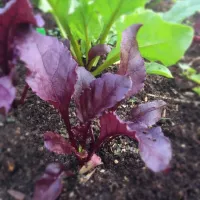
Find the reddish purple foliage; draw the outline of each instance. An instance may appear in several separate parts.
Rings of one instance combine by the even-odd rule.
[[[88,62],[89,62],[93,59],[98,56],[102,56],[110,52],[111,50],[110,46],[103,44],[99,44],[95,46],[94,46],[89,50],[88,55]]]
[[[29,0],[12,0],[4,2],[8,4],[6,4],[4,8],[0,8],[0,69],[1,85],[0,92],[1,96],[0,101],[0,107],[4,106],[4,114],[6,114],[10,108],[12,103],[15,98],[15,90],[12,84],[12,80],[14,76],[15,70],[13,70],[15,63],[15,54],[16,52],[14,43],[14,39],[19,29],[23,25],[27,25],[31,24],[36,26],[37,24],[41,25],[44,23],[39,15],[35,18],[33,14],[31,5]],[[6,93],[4,92],[6,88]]]
[[[14,36],[15,36],[17,27],[21,24],[31,24],[36,25],[37,23],[33,14],[31,5],[30,4],[28,0],[12,0],[8,2],[4,8],[0,8],[0,60],[0,76],[3,72],[3,74],[8,75],[10,71],[11,67],[8,62],[12,60],[13,52],[13,46],[12,44]]]
[[[78,101],[83,90],[85,90],[85,89],[90,87],[90,83],[94,80],[95,80],[95,77],[88,71],[83,67],[79,67],[78,69],[77,67],[77,71],[78,79],[75,86],[75,91],[73,95],[73,96],[76,102],[77,101]]]
[[[151,159],[158,160],[157,152],[151,150],[151,141],[145,140],[146,136],[143,132],[153,135],[155,131],[149,130],[149,126],[153,125],[161,118],[161,109],[166,104],[162,101],[156,101],[140,105],[132,110],[132,121],[124,122],[114,113],[109,111],[109,109],[115,110],[120,102],[126,97],[133,94],[142,88],[145,75],[144,63],[138,51],[137,44],[135,37],[140,25],[134,25],[124,31],[123,35],[122,44],[121,62],[119,72],[121,75],[107,73],[96,79],[87,71],[83,68],[77,68],[77,64],[73,59],[68,49],[56,39],[51,37],[43,36],[31,30],[22,38],[18,37],[18,49],[22,60],[27,64],[27,68],[31,71],[27,79],[29,86],[43,99],[50,102],[59,109],[66,124],[70,139],[70,143],[57,134],[51,133],[45,134],[45,146],[50,150],[55,152],[68,154],[74,152],[79,159],[87,161],[100,146],[100,145],[117,136],[124,135],[137,140],[142,144],[141,149],[146,149],[152,152]],[[72,95],[75,101],[80,125],[72,128],[70,122],[68,112],[68,108]],[[100,136],[96,142],[94,138],[91,127],[91,120],[96,117],[100,117]],[[159,165],[152,166],[146,158],[141,153],[143,160],[148,164],[146,165],[154,171],[163,170],[169,163],[169,157],[163,159],[166,161]],[[162,144],[167,146],[166,140],[160,140],[161,135],[155,134],[159,139],[158,141],[163,141]],[[78,153],[78,145],[83,149],[83,154]],[[156,141],[157,149],[161,148],[160,143]],[[88,149],[87,143],[88,139],[90,144]],[[168,148],[169,153],[172,149]],[[134,88],[132,85],[133,80]]]
[[[71,144],[64,139],[65,138],[60,135],[60,134],[48,131],[44,133],[44,145],[48,150],[58,154],[70,154],[74,152],[76,152],[75,148],[71,146]]]
[[[128,75],[131,77],[133,84],[132,83],[132,88],[127,96],[131,96],[135,94],[141,90],[144,86],[144,82],[146,77],[146,75],[143,58],[142,58],[138,49],[138,45],[136,40],[136,36],[137,32],[141,26],[140,24],[136,24],[129,27],[124,31],[122,35],[121,50],[121,56],[120,65],[118,73],[122,75]]]
[[[67,131],[69,135],[69,140],[64,139],[61,135],[50,131],[44,134],[44,143],[46,148],[51,151],[60,154],[67,154],[74,153],[82,165],[86,162],[90,162],[101,145],[120,135],[126,136],[139,142],[140,155],[147,166],[155,172],[159,172],[168,168],[172,155],[171,145],[169,139],[164,136],[160,127],[151,128],[161,117],[161,110],[165,104],[162,100],[139,105],[132,110],[132,120],[127,122],[120,119],[115,112],[120,103],[126,98],[135,94],[143,88],[146,74],[143,60],[138,50],[138,45],[136,39],[136,34],[141,26],[140,24],[132,25],[123,32],[121,46],[121,60],[118,74],[107,73],[96,79],[90,72],[78,65],[71,55],[69,47],[69,40],[65,45],[55,38],[41,35],[35,31],[29,24],[37,25],[43,25],[43,21],[40,16],[34,17],[31,7],[28,0],[10,0],[4,9],[0,9],[0,110],[6,113],[9,109],[15,96],[15,90],[12,84],[10,72],[13,56],[17,52],[21,61],[25,63],[29,73],[26,79],[27,83],[30,87],[39,97],[53,105],[58,109],[66,125]],[[37,181],[34,195],[34,199],[47,200],[53,200],[58,197],[62,189],[62,177],[68,175],[60,164],[51,164],[46,169],[45,173],[40,180]],[[106,54],[111,50],[107,45],[98,45],[90,49],[88,56],[90,62],[94,57]],[[70,122],[69,107],[72,97],[75,103],[77,113],[78,121],[77,125],[72,127]],[[92,121],[95,117],[99,122],[100,136],[95,138],[93,132]]]
[[[113,138],[112,139],[116,137],[117,136],[124,135],[132,138],[136,140],[135,135],[136,132],[131,130],[126,122],[122,121],[116,114],[115,112],[109,112],[100,117],[100,124],[101,128],[100,132],[99,141],[105,142],[104,141],[108,140],[107,139]]]
[[[11,78],[8,76],[3,76],[5,77],[0,77],[0,114],[1,114],[5,115],[9,110],[11,106],[14,99],[15,99],[15,95],[16,91],[11,81]]]
[[[150,128],[153,125],[161,118],[161,109],[166,104],[162,101],[156,101],[140,105],[132,110],[132,121],[123,121],[116,115],[115,111],[122,100],[136,93],[143,88],[146,74],[143,60],[139,52],[136,37],[137,32],[141,25],[133,25],[125,30],[122,35],[121,52],[121,61],[118,74],[107,73],[96,79],[86,69],[79,67],[77,63],[73,58],[68,48],[55,38],[47,36],[40,35],[30,28],[17,36],[15,43],[19,52],[20,58],[26,65],[29,71],[29,74],[26,81],[35,93],[44,100],[52,104],[59,110],[64,121],[69,135],[69,141],[64,139],[61,135],[51,132],[46,132],[44,138],[46,148],[58,154],[67,154],[74,153],[82,164],[89,161],[101,145],[118,136],[122,135],[127,136],[139,142],[140,153],[143,160],[150,169],[157,172],[168,168],[171,157],[171,146],[169,141],[163,134],[160,127]],[[60,177],[61,173],[58,169],[53,180],[48,171],[36,187],[36,197],[38,198],[37,194],[41,196],[40,189],[47,192],[40,198],[55,199],[60,192],[61,187],[60,182]],[[74,127],[71,126],[69,112],[69,106],[72,96],[75,103],[78,120],[78,124]],[[93,136],[92,121],[96,117],[100,122],[99,126],[100,134],[98,138]],[[101,48],[98,55],[101,55]],[[90,55],[90,60],[91,58],[95,55]]]
[[[65,171],[64,167],[60,164],[56,163],[52,163],[47,166],[43,175],[36,183],[35,188],[33,200],[53,200],[57,199],[61,192],[63,187],[62,180],[65,177],[70,176],[73,174],[69,171]]]
[[[170,161],[172,157],[171,144],[168,138],[163,135],[161,127],[154,127],[156,128],[152,128],[146,133],[137,133],[136,135],[137,139],[138,137],[140,154],[142,159],[145,163],[152,171],[157,172],[162,171],[168,168],[169,166]]]
[[[74,136],[79,143],[79,146],[80,144],[82,148],[85,148],[86,146],[86,140],[90,138],[91,135],[89,135],[89,130],[90,132],[89,128],[90,124],[82,124],[84,125],[77,126],[72,128],[72,132],[74,133]]]
[[[125,96],[130,89],[132,85],[131,80],[126,76],[116,75],[109,73],[105,73],[107,74],[102,75],[102,77],[95,80],[90,83],[90,87],[87,88],[82,91],[80,97],[76,102],[77,108],[77,115],[81,122],[86,122],[92,119],[96,116],[98,117],[102,115],[102,114],[106,109],[111,108],[117,104],[119,102],[125,98]]]
[[[27,34],[17,38],[17,48],[20,55],[20,59],[26,63],[26,67],[29,69],[30,73],[26,80],[28,84],[37,95],[44,100],[50,102],[57,108],[61,110],[65,110],[67,109],[73,93],[77,77],[76,71],[77,63],[73,59],[68,49],[60,42],[55,38],[47,36],[42,35],[31,29]]]
[[[135,123],[140,123],[147,127],[154,125],[157,121],[159,121],[161,117],[161,113],[162,109],[166,104],[165,102],[161,100],[157,100],[157,101],[150,102],[143,104],[141,104],[132,109],[132,110],[131,114],[132,118],[131,122],[132,120]]]

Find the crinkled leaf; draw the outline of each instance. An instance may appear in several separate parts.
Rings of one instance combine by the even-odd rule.
[[[142,56],[143,57],[151,61],[161,61],[164,65],[169,66],[174,64],[180,59],[181,59],[185,52],[188,48],[193,40],[193,36],[194,32],[192,28],[188,26],[180,24],[176,24],[164,21],[160,15],[149,10],[137,10],[132,14],[128,15],[123,18],[117,23],[116,28],[118,32],[119,37],[118,38],[118,43],[120,43],[120,33],[124,30],[131,25],[135,23],[139,23],[143,24],[139,31],[137,35],[137,39],[139,47],[139,50]],[[117,51],[115,49],[115,54]],[[119,48],[118,50],[119,53]]]
[[[18,25],[23,23],[36,25],[36,21],[34,15],[33,15],[31,6],[28,0],[10,0],[6,5],[4,8],[0,8],[0,74],[8,75],[10,71],[9,60],[12,60],[12,47],[13,49],[12,43],[14,35],[15,35],[16,29]]]
[[[110,52],[111,50],[110,46],[103,44],[99,44],[95,46],[94,46],[89,50],[88,55],[89,62],[94,58],[98,56],[102,56]]]
[[[132,88],[129,93],[129,97],[130,96],[135,94],[144,87],[144,83],[146,75],[145,70],[144,61],[141,56],[139,51],[138,50],[138,45],[136,39],[136,35],[138,31],[141,26],[140,24],[136,24],[129,27],[124,31],[123,32],[122,36],[121,49],[121,54],[120,65],[118,73],[122,75],[128,75],[131,77],[132,81]]]
[[[162,171],[168,168],[169,166],[170,161],[172,157],[172,151],[171,144],[168,138],[163,135],[161,127],[156,127],[151,129],[146,133],[147,134],[137,132],[136,137],[138,137],[140,154],[142,159],[145,163],[147,167],[151,169],[152,171],[157,172]]]
[[[75,91],[73,95],[73,97],[77,100],[78,100],[81,94],[82,90],[83,90],[90,87],[90,83],[94,80],[95,80],[95,77],[88,71],[83,67],[78,67],[77,70],[78,79],[75,86]]]
[[[36,183],[34,193],[33,200],[56,200],[60,194],[62,190],[63,187],[62,180],[64,177],[72,175],[72,173],[68,171],[66,172],[61,164],[57,163],[52,163],[47,166],[43,175]]]
[[[6,114],[9,110],[15,98],[16,91],[13,85],[10,77],[8,76],[3,76],[5,77],[0,77],[0,114]],[[2,112],[4,113],[1,113]]]
[[[28,84],[37,95],[44,100],[51,102],[55,106],[61,110],[65,110],[68,106],[72,95],[74,91],[74,88],[77,78],[76,70],[77,64],[73,59],[69,50],[60,42],[55,38],[47,36],[42,35],[31,29],[25,36],[17,38],[17,47],[19,51],[20,55],[20,59],[26,63],[26,67],[29,69],[30,73],[26,80]]]
[[[147,74],[159,75],[169,78],[173,78],[171,71],[165,66],[154,62],[150,62],[152,63],[145,63],[146,69]]]
[[[127,124],[127,123],[121,120],[116,114],[117,113],[112,112],[108,112],[100,117],[100,123],[101,127],[99,139],[100,143],[105,142],[106,142],[107,139],[122,135],[125,135],[130,137],[134,139],[136,139],[135,136],[136,132],[131,130]]]
[[[172,22],[179,23],[181,22],[188,17],[192,16],[195,12],[200,11],[200,5],[199,0],[177,0],[176,2],[169,11],[165,12],[163,15],[164,20]]]
[[[132,122],[137,124],[138,123],[142,124],[146,127],[148,127],[154,125],[159,119],[160,121],[162,109],[166,104],[164,101],[160,100],[156,100],[156,101],[149,102],[147,103],[141,104],[132,109],[131,114],[132,118]]]
[[[44,144],[47,149],[52,152],[59,154],[71,154],[72,152],[76,152],[76,151],[67,140],[60,135],[61,134],[50,132],[46,132],[44,135]]]
[[[132,84],[131,80],[128,77],[119,75],[115,75],[110,73],[105,73],[101,78],[95,79],[95,80],[91,82],[90,87],[83,90],[78,100],[76,100],[78,118],[83,122],[84,122],[88,121],[96,116],[101,116],[101,115],[106,109],[111,108],[114,106],[119,102],[125,98],[125,96],[131,88]]]

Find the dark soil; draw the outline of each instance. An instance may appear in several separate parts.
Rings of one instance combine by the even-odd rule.
[[[171,168],[168,172],[155,174],[145,167],[138,154],[137,144],[127,138],[119,138],[98,152],[102,159],[104,164],[98,167],[92,177],[85,183],[81,183],[80,178],[74,177],[64,180],[65,188],[59,199],[64,200],[68,199],[75,200],[87,199],[90,200],[108,200],[112,199],[121,200],[153,200],[196,200],[200,199],[200,98],[191,91],[190,84],[179,76],[179,71],[175,65],[172,69],[175,79],[166,79],[162,77],[154,76],[148,76],[144,90],[136,96],[138,102],[148,101],[158,99],[164,99],[167,103],[166,114],[166,118],[159,122],[162,126],[164,132],[171,140],[173,148],[173,158],[171,164]],[[59,156],[49,152],[43,147],[43,133],[48,130],[58,132],[64,135],[66,134],[64,125],[57,111],[34,95],[30,90],[28,96],[24,104],[12,110],[5,122],[0,124],[0,200],[12,200],[13,198],[7,192],[10,188],[21,192],[26,195],[25,199],[28,200],[32,198],[35,181],[40,177],[48,163],[55,162],[61,162],[67,167],[76,170],[76,159],[72,156]],[[190,62],[197,58],[200,49],[200,45],[193,45],[188,52],[183,61]],[[20,68],[20,80],[18,84],[18,98],[24,87],[23,77],[24,71]],[[131,102],[120,107],[119,112],[122,116],[133,106]],[[72,113],[72,122],[76,113]],[[200,63],[195,66],[198,69]],[[180,87],[185,83],[186,87]]]

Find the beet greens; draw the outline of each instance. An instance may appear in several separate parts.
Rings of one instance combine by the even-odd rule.
[[[79,66],[72,57],[70,50],[55,38],[42,35],[30,28],[24,32],[23,37],[19,34],[16,38],[16,44],[21,60],[25,63],[29,73],[26,80],[28,84],[38,96],[58,109],[65,123],[69,137],[69,140],[63,138],[60,134],[49,131],[44,134],[44,144],[47,149],[58,154],[69,154],[74,153],[77,157],[81,165],[89,161],[102,145],[115,138],[122,135],[138,141],[141,158],[152,171],[157,172],[164,170],[169,167],[169,163],[172,156],[170,141],[164,136],[160,127],[152,127],[161,117],[161,111],[165,103],[162,101],[155,101],[139,105],[133,109],[131,114],[132,120],[128,121],[122,121],[116,113],[117,108],[123,100],[135,94],[144,87],[145,74],[144,63],[137,48],[136,34],[141,25],[136,25],[131,26],[123,32],[121,48],[121,62],[117,74],[107,73],[98,78],[96,78],[84,68]],[[78,125],[70,124],[69,113],[69,107],[71,99],[75,102],[78,121]],[[95,139],[91,125],[93,119],[98,119],[100,132],[99,137]]]
[[[4,108],[4,113],[7,113],[15,96],[15,89],[12,84],[14,69],[14,62],[17,57],[24,62],[28,72],[26,79],[27,84],[39,97],[53,106],[59,111],[66,126],[69,139],[65,139],[58,133],[50,131],[44,133],[44,145],[50,151],[59,154],[73,154],[78,158],[81,167],[90,162],[94,166],[100,164],[100,158],[95,154],[102,146],[118,136],[126,136],[138,142],[141,157],[148,168],[155,172],[162,171],[169,167],[172,154],[171,144],[168,138],[163,135],[161,128],[155,124],[160,120],[162,109],[166,103],[162,101],[155,101],[142,104],[134,107],[131,112],[131,120],[127,121],[123,121],[116,113],[117,108],[126,99],[136,94],[143,88],[146,75],[144,63],[139,51],[136,39],[136,35],[142,24],[132,25],[123,31],[121,43],[120,58],[120,63],[119,68],[116,74],[110,73],[106,73],[96,78],[76,61],[70,52],[69,45],[65,45],[56,38],[39,34],[34,29],[32,25],[42,24],[41,18],[35,18],[30,7],[28,0],[10,0],[4,9],[0,10],[0,25],[1,30],[0,39],[0,64],[1,68],[0,85],[0,108]],[[56,199],[61,192],[62,186],[61,181],[63,176],[69,176],[71,173],[58,164],[52,164],[46,168],[45,173],[37,183],[34,195],[34,199]],[[102,45],[98,45],[93,47],[89,53],[88,60],[92,60],[96,56],[98,56],[110,51],[109,47]],[[78,124],[70,124],[69,107],[72,100],[76,106],[77,120]],[[99,134],[94,133],[91,125],[94,119],[99,122]],[[14,11],[15,15],[18,17],[13,18]]]

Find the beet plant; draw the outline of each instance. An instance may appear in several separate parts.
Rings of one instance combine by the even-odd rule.
[[[45,36],[38,33],[30,27],[21,29],[15,39],[15,45],[21,61],[25,63],[29,73],[26,80],[31,89],[42,99],[48,102],[56,108],[60,113],[65,123],[69,138],[68,140],[64,138],[58,133],[50,131],[44,133],[44,144],[47,149],[58,154],[74,154],[78,158],[81,167],[86,163],[90,162],[91,168],[101,163],[95,162],[98,158],[95,154],[102,145],[115,138],[122,135],[138,141],[141,158],[152,171],[157,172],[164,170],[169,167],[169,163],[172,156],[171,145],[168,139],[164,136],[160,127],[154,126],[161,117],[161,110],[165,104],[163,101],[155,101],[139,105],[133,108],[131,112],[131,120],[124,121],[116,114],[116,110],[122,101],[136,94],[143,88],[146,75],[145,71],[144,62],[138,50],[136,39],[136,34],[141,26],[139,23],[131,26],[124,31],[122,35],[120,65],[116,74],[110,73],[104,73],[101,77],[96,78],[88,71],[83,67],[79,67],[77,62],[73,58],[68,47],[55,38],[49,36]],[[51,181],[46,181],[46,176],[39,181],[36,188],[35,195],[35,199],[45,199],[52,191],[48,188],[55,189],[58,177],[60,181],[60,172],[58,176]],[[70,124],[69,114],[69,106],[72,99],[76,106],[76,110],[78,121],[77,125]],[[97,138],[94,136],[91,124],[94,119],[98,120],[99,124],[99,134]],[[48,186],[52,184],[55,186]]]
[[[101,164],[101,160],[96,154],[102,146],[119,136],[126,136],[138,142],[140,155],[147,167],[155,172],[163,171],[169,167],[172,154],[171,144],[168,138],[164,136],[161,127],[155,125],[161,117],[162,108],[167,104],[159,100],[138,105],[133,108],[127,121],[120,119],[116,112],[119,106],[125,100],[135,95],[143,88],[146,75],[145,64],[142,56],[151,61],[158,60],[168,65],[178,60],[187,48],[190,41],[180,47],[175,47],[180,51],[170,59],[166,52],[172,51],[171,46],[174,41],[178,42],[179,34],[175,34],[175,39],[171,37],[171,31],[183,32],[181,37],[192,36],[192,30],[185,26],[163,22],[160,16],[150,11],[138,10],[132,14],[133,9],[143,7],[146,1],[113,1],[113,7],[109,7],[104,0],[88,1],[84,0],[74,1],[57,1],[57,7],[53,0],[45,1],[47,7],[54,15],[64,36],[68,38],[64,43],[53,37],[42,35],[33,28],[43,25],[43,21],[38,15],[34,16],[29,0],[10,0],[0,11],[0,113],[6,115],[10,108],[16,93],[14,85],[16,74],[16,64],[18,60],[22,61],[27,69],[26,83],[38,96],[58,110],[65,124],[68,135],[68,140],[51,130],[44,133],[44,145],[49,151],[59,154],[74,154],[79,162],[81,174]],[[54,162],[46,168],[45,173],[36,184],[34,199],[57,199],[62,189],[62,178],[72,174],[60,164]],[[165,28],[166,32],[158,31],[157,39],[159,49],[152,45],[155,39],[152,35],[151,22],[143,26],[139,23],[148,16],[153,21]],[[110,51],[111,47],[104,43],[113,27],[119,27],[114,30],[118,32],[118,44]],[[69,106],[72,101],[76,105],[77,124],[70,124]],[[120,63],[116,73],[105,73],[101,75],[101,71],[120,59]],[[99,124],[97,133],[93,133],[92,124],[94,120]],[[98,65],[98,57],[109,53],[108,57]],[[167,43],[161,39],[167,36],[173,39]],[[63,16],[67,9],[68,16]],[[103,26],[99,25],[100,19]],[[148,37],[144,37],[147,31]],[[93,12],[93,8],[98,9]],[[158,50],[163,50],[163,54]],[[139,48],[136,38],[139,42]]]

